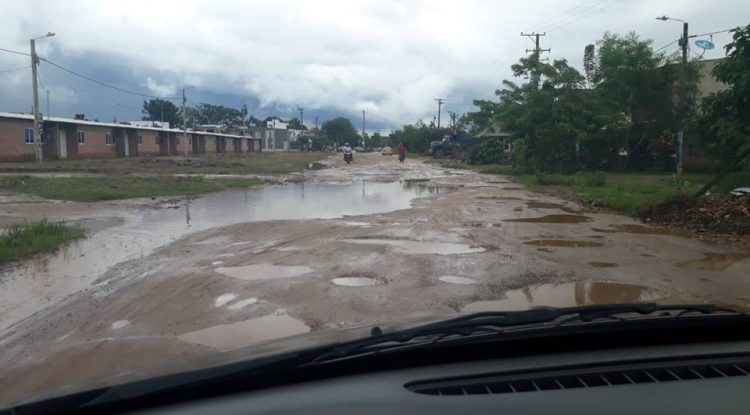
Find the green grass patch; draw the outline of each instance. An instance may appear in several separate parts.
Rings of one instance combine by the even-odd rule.
[[[169,176],[149,177],[110,176],[98,177],[46,177],[24,176],[6,176],[0,178],[0,189],[30,194],[50,199],[86,202],[146,197],[185,195],[198,194],[219,191],[229,188],[244,187],[261,184],[261,180],[241,178],[209,180],[198,177],[173,177]]]
[[[563,192],[573,192],[576,197],[582,200],[633,214],[637,214],[651,207],[671,199],[681,194],[691,194],[710,179],[710,175],[704,174],[687,174],[683,176],[683,180],[677,180],[670,174],[638,173],[582,173],[573,175],[551,174],[524,175],[519,178],[522,183],[540,191]]]
[[[265,152],[242,155],[207,155],[193,156],[186,158],[178,156],[117,158],[103,159],[73,159],[49,161],[44,163],[24,162],[0,162],[0,171],[21,173],[28,172],[78,172],[108,174],[268,174],[300,172],[309,167],[311,163],[327,158],[331,153],[315,152]]]
[[[75,226],[68,226],[62,223],[43,220],[38,222],[30,222],[9,226],[0,236],[0,264],[23,259],[41,253],[54,251],[71,241],[84,237],[85,233],[81,227]]]
[[[507,165],[501,164],[479,164],[477,165],[472,165],[471,168],[479,173],[488,174],[509,175],[513,174],[512,165],[508,164]]]

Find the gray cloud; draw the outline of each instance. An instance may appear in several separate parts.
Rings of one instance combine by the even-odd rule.
[[[156,95],[174,95],[184,84],[200,87],[191,92],[197,101],[209,98],[224,104],[251,103],[259,108],[255,113],[282,112],[293,114],[298,105],[327,117],[338,114],[355,116],[364,108],[375,126],[388,127],[434,116],[436,96],[448,98],[448,108],[460,112],[470,109],[472,98],[487,98],[510,74],[509,67],[532,45],[518,34],[522,31],[547,31],[541,45],[553,48],[549,58],[566,58],[579,68],[584,46],[597,40],[605,30],[620,33],[633,30],[660,46],[678,38],[681,28],[677,22],[657,22],[654,17],[663,13],[691,21],[691,33],[701,33],[749,23],[750,3],[742,0],[721,1],[721,7],[704,1],[584,0],[522,2],[514,1],[290,1],[83,1],[52,2],[37,0],[20,2],[5,1],[0,47],[27,51],[29,37],[55,30],[57,37],[39,41],[39,53],[71,68],[122,87]],[[125,96],[71,77],[47,66],[43,68],[43,79],[53,93],[53,107],[68,113],[87,111],[101,118],[119,115],[124,118],[138,116],[138,110],[121,105],[111,109],[118,101],[137,108],[142,98]],[[0,74],[0,110],[26,110],[30,105],[28,72]],[[28,57],[0,53],[0,70],[28,62]],[[718,47],[704,57],[719,57],[729,34],[714,35]]]

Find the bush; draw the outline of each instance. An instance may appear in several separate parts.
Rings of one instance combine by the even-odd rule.
[[[524,139],[517,139],[513,141],[512,161],[514,174],[531,174],[535,173],[534,162],[533,158],[528,157],[526,153],[526,147]]]
[[[540,185],[559,185],[568,186],[574,184],[574,179],[573,177],[557,174],[550,174],[539,172],[535,173],[536,183]]]
[[[606,185],[607,181],[607,175],[603,172],[597,172],[590,174],[586,174],[584,177],[584,185],[592,187],[602,187]]]
[[[488,138],[475,145],[472,151],[471,158],[471,164],[507,164],[510,160],[509,154],[505,152],[505,148],[503,140],[499,138],[494,137],[492,138]]]

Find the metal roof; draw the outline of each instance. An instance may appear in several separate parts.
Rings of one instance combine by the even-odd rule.
[[[158,131],[162,131],[180,133],[184,131],[181,129],[170,128],[170,129],[154,127],[146,127],[128,124],[111,123],[83,120],[58,117],[50,117],[44,116],[43,121],[82,125],[86,125],[102,127],[121,128],[129,128],[141,130]],[[248,139],[261,140],[261,138],[255,138],[251,136],[243,136],[188,129],[186,132],[198,134],[206,134],[216,136],[234,138],[244,138]],[[0,118],[8,118],[28,120],[33,121],[33,114],[27,114],[11,113],[5,112],[0,112]]]

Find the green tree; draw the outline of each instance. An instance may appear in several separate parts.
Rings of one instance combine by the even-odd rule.
[[[152,99],[148,101],[144,101],[142,111],[142,120],[155,121],[162,121],[169,122],[171,126],[175,126],[179,124],[180,120],[178,115],[179,109],[170,101],[159,99]]]
[[[244,117],[242,110],[235,109],[221,105],[215,105],[204,103],[197,105],[197,109],[200,114],[200,119],[202,124],[238,125],[242,125]]]
[[[349,119],[340,117],[334,119],[325,121],[322,125],[321,128],[324,134],[329,138],[338,146],[348,142],[351,146],[357,146],[360,141],[360,138],[355,128]]]
[[[290,129],[301,130],[307,130],[307,126],[306,128],[302,123],[301,120],[295,117],[294,117],[287,121],[287,122]]]
[[[702,113],[697,124],[701,133],[707,152],[725,166],[722,172],[697,193],[699,195],[704,193],[727,173],[743,167],[750,154],[750,25],[734,30],[732,40],[725,48],[727,56],[714,67],[712,74],[715,79],[727,85],[728,89],[713,93],[703,99],[701,106]]]

